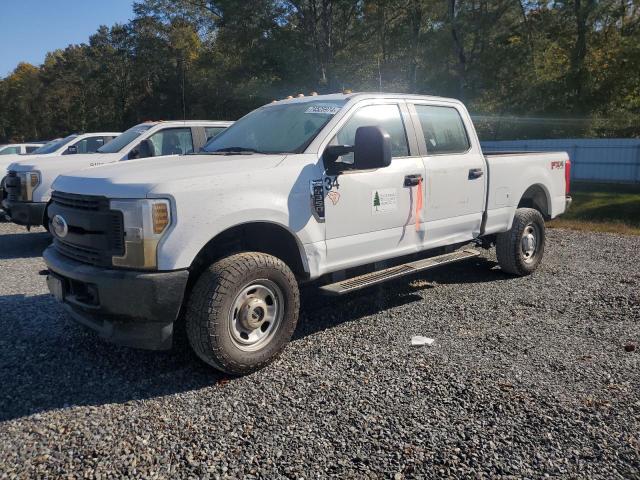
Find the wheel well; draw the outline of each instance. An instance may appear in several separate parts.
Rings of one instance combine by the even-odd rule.
[[[539,211],[546,220],[550,219],[551,213],[549,207],[548,198],[546,192],[542,186],[537,184],[529,187],[524,193],[518,205],[518,208],[532,208]]]
[[[239,225],[231,228],[219,234],[208,242],[200,251],[193,262],[190,269],[193,280],[197,279],[201,272],[217,260],[232,254],[244,251],[252,251],[270,254],[284,261],[298,278],[303,278],[307,276],[302,259],[299,245],[294,235],[285,228],[277,224],[265,222],[257,222]]]

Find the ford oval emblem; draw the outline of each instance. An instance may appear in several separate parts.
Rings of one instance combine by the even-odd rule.
[[[66,221],[63,217],[59,215],[55,215],[51,222],[53,230],[56,236],[63,238],[67,236],[68,232],[68,225]]]

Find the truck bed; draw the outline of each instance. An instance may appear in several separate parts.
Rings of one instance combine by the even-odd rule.
[[[533,198],[539,204],[545,204],[549,219],[564,213],[566,206],[566,184],[565,171],[570,163],[568,154],[564,152],[532,152],[512,151],[510,152],[484,152],[488,170],[488,178],[486,207],[487,217],[485,233],[498,232],[505,224],[510,226],[516,209],[522,201],[523,196]]]

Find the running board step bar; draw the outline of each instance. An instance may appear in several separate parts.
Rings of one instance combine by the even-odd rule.
[[[480,252],[474,249],[463,249],[454,252],[424,259],[396,266],[333,283],[320,287],[320,291],[325,294],[335,296],[341,295],[355,291],[374,285],[415,273],[448,264],[479,256]]]

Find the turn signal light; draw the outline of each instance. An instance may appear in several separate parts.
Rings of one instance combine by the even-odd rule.
[[[34,173],[30,173],[29,175],[30,179],[30,184],[32,188],[35,188],[39,183],[39,178],[38,174]]]
[[[165,203],[154,203],[152,207],[153,230],[156,235],[162,233],[169,224],[169,216],[168,205]]]

